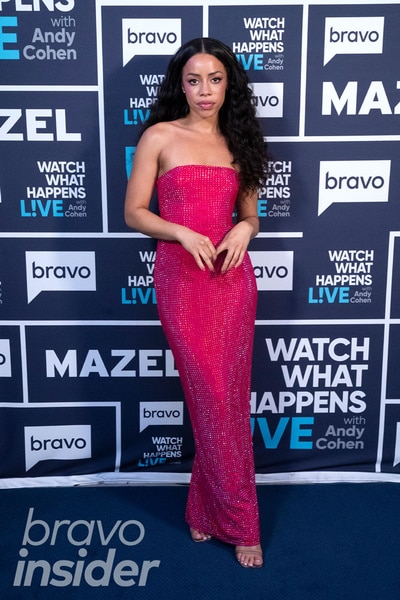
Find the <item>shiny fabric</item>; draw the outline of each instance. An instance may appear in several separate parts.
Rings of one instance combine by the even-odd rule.
[[[218,259],[215,272],[201,271],[193,258],[179,243],[158,240],[154,274],[157,300],[160,319],[179,372],[191,421],[196,449],[185,518],[190,526],[225,542],[237,545],[254,545],[259,543],[259,529],[250,420],[250,376],[257,292],[254,274],[248,253],[240,267],[221,274],[220,269],[223,258]],[[181,224],[208,236],[216,247],[233,224],[232,215],[239,186],[238,175],[232,168],[197,165],[176,166],[158,179],[159,211],[163,219]]]

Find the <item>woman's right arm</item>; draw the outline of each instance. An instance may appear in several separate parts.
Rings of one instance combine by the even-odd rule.
[[[142,136],[137,146],[134,156],[133,164],[126,191],[124,213],[126,225],[146,235],[157,238],[169,240],[176,240],[178,226],[164,220],[149,210],[150,201],[154,190],[159,168],[160,144],[160,137],[151,127]]]
[[[145,131],[138,144],[135,152],[132,170],[128,181],[125,199],[124,215],[126,224],[130,227],[146,235],[159,239],[179,242],[194,258],[200,269],[204,270],[206,265],[210,270],[214,270],[213,263],[216,251],[211,241],[207,237],[179,224],[167,221],[154,213],[149,208],[159,171],[161,150],[165,142],[165,133],[153,126]]]

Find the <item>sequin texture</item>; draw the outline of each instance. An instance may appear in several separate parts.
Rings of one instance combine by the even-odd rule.
[[[194,259],[179,243],[158,240],[154,277],[160,319],[178,369],[192,425],[196,451],[193,465],[186,512],[186,520],[190,526],[225,542],[237,545],[255,545],[259,543],[259,523],[250,422],[250,392],[251,362],[257,294],[255,278],[248,253],[241,266],[222,274],[220,270],[222,258],[216,264],[214,272],[200,270]],[[184,225],[209,237],[216,247],[232,225],[232,215],[239,186],[238,174],[232,168],[197,165],[186,165],[173,168],[158,179],[159,214],[166,220]]]

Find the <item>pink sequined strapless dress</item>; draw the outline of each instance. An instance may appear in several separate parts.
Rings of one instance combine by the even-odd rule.
[[[259,543],[259,526],[250,420],[250,387],[252,352],[257,294],[255,278],[248,254],[242,264],[222,275],[219,271],[223,258],[215,266],[215,272],[203,271],[197,266],[193,257],[179,243],[158,240],[154,277],[160,319],[177,366],[190,416],[196,449],[193,465],[186,512],[186,520],[190,526],[225,542],[237,545],[254,545]],[[169,221],[181,224],[208,236],[216,247],[233,225],[232,216],[239,185],[238,174],[232,168],[196,165],[177,166],[158,178],[159,209],[161,217]]]

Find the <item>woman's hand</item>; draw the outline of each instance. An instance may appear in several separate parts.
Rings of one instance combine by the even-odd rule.
[[[210,271],[214,271],[214,264],[217,254],[215,247],[209,238],[186,227],[179,228],[177,237],[182,246],[193,256],[200,269],[204,271],[207,266]]]
[[[247,221],[243,220],[234,226],[226,235],[215,251],[217,255],[227,251],[221,269],[221,273],[225,273],[230,269],[238,267],[243,261],[249,242],[253,235],[254,229],[253,225]]]

